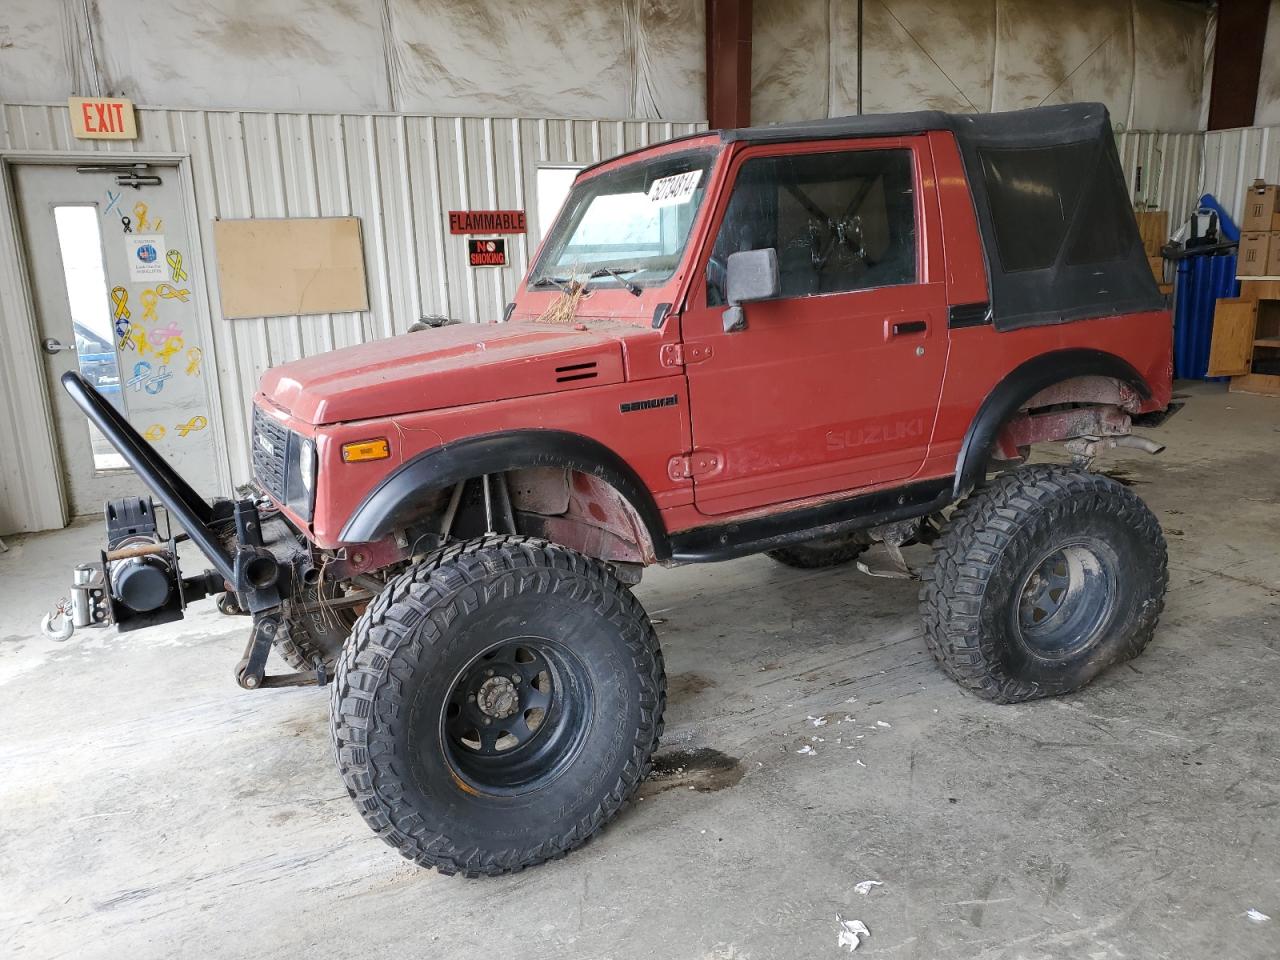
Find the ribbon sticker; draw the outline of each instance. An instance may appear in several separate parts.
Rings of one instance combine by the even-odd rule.
[[[132,233],[131,219],[127,216],[121,215],[121,221],[124,233]]]
[[[190,376],[198,375],[200,366],[202,359],[202,349],[199,347],[192,347],[187,352],[187,358],[188,362],[185,373]]]
[[[119,337],[119,350],[137,350],[136,337],[136,332],[132,325],[125,322],[122,330],[117,321],[117,333]]]
[[[150,379],[144,386],[147,393],[153,395],[159,394],[163,390],[165,383],[173,376],[167,365],[162,365],[156,372],[155,376]]]
[[[189,289],[176,289],[168,283],[161,283],[156,286],[155,291],[161,298],[170,299],[177,299],[183,302],[188,302],[190,291]]]
[[[146,361],[139,361],[134,365],[132,378],[127,381],[126,386],[135,390],[135,392],[141,392],[143,386],[150,376],[151,370],[151,364]]]
[[[143,435],[147,440],[153,443],[157,442],[164,438],[167,431],[163,425],[156,423],[147,428]]]
[[[179,283],[188,279],[188,275],[183,268],[183,258],[181,252],[176,249],[170,249],[166,255],[167,262],[170,267],[170,276],[174,283]]]
[[[157,395],[163,390],[165,383],[173,376],[166,365],[162,365],[153,373],[151,364],[146,361],[138,361],[133,367],[133,375],[127,382],[126,386],[133,388],[137,392],[144,390],[151,395]]]
[[[156,357],[159,362],[167,365],[175,354],[181,352],[184,346],[182,337],[170,337],[164,347],[156,352]]]
[[[148,221],[147,216],[148,208],[146,203],[142,201],[137,201],[133,208],[133,213],[136,219],[137,232],[146,232],[148,227]]]
[[[122,286],[114,286],[111,291],[111,296],[114,306],[114,317],[118,320],[128,320],[131,316],[131,312],[127,306],[128,300],[128,291]]]
[[[169,339],[180,337],[183,333],[182,329],[171,321],[165,328],[158,328],[150,333],[149,337],[153,345],[157,347],[163,346]]]
[[[118,338],[125,338],[131,326],[128,320],[121,318],[116,318],[114,322],[115,333]]]
[[[157,320],[156,307],[158,300],[158,295],[156,290],[152,289],[145,289],[140,296],[140,300],[143,306],[143,312],[142,319],[153,321]]]
[[[185,437],[191,432],[203,430],[207,427],[208,423],[207,419],[203,416],[197,415],[184,424],[177,425],[176,429],[178,430],[180,436]]]
[[[106,190],[106,195],[110,202],[102,213],[105,216],[110,213],[120,199],[121,193],[113,193],[109,190]]]

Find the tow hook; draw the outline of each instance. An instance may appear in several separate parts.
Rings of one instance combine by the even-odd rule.
[[[77,628],[106,626],[111,620],[109,605],[106,599],[101,565],[86,562],[74,568],[70,595],[59,600],[51,612],[41,619],[41,630],[44,635],[55,642],[64,642],[70,638]]]
[[[74,625],[68,612],[69,598],[61,598],[51,612],[43,616],[40,624],[42,633],[49,639],[55,642],[65,642],[73,635]],[[54,623],[61,618],[61,624],[55,627]]]

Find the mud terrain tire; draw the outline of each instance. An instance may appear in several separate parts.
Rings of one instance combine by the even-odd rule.
[[[275,649],[290,667],[300,671],[314,670],[316,656],[320,656],[328,674],[332,676],[343,647],[356,619],[355,612],[348,608],[302,612],[287,600],[283,606],[281,624],[274,641]],[[308,603],[316,599],[312,590],[303,596]]]
[[[850,562],[865,552],[869,545],[863,533],[855,532],[815,540],[767,551],[767,556],[784,565],[800,569],[816,569],[836,566]]]
[[[923,574],[920,604],[927,647],[949,676],[982,698],[1009,704],[1080,689],[1110,665],[1137,656],[1149,642],[1163,606],[1167,582],[1167,547],[1157,519],[1138,497],[1114,480],[1076,468],[1036,465],[1000,475],[959,505],[947,522],[935,547],[932,564]]]
[[[562,855],[586,842],[620,810],[651,768],[651,757],[662,731],[666,676],[657,638],[642,605],[601,563],[554,544],[528,537],[490,536],[446,547],[392,579],[361,616],[339,662],[332,694],[331,728],[338,765],[352,799],[370,827],[408,859],[446,874],[494,875],[518,870]]]

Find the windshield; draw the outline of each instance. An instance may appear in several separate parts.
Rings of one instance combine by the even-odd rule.
[[[639,161],[581,182],[572,189],[530,276],[530,287],[554,285],[582,275],[603,274],[591,282],[618,285],[623,281],[607,272],[612,270],[634,285],[669,280],[682,256],[692,223],[702,202],[716,150],[700,149]]]

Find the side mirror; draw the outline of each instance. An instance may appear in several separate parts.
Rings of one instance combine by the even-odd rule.
[[[741,304],[749,302],[769,299],[779,296],[780,284],[777,251],[773,247],[730,254],[726,263],[726,299],[730,306],[723,313],[724,332],[728,333],[746,329],[746,320]]]

